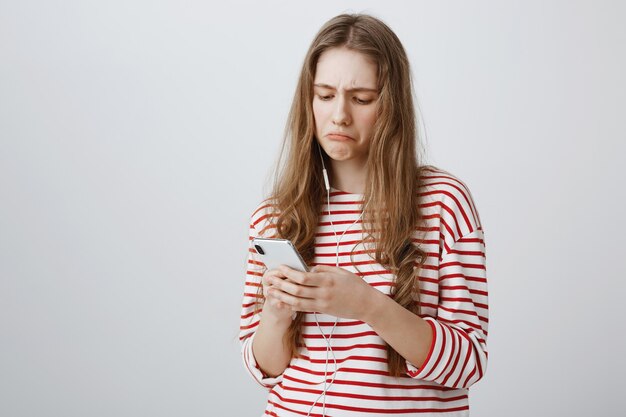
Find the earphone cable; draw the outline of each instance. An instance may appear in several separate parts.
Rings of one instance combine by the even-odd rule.
[[[318,403],[319,399],[323,397],[322,406],[322,417],[325,417],[326,399],[326,392],[334,382],[337,370],[337,360],[331,344],[331,340],[339,319],[337,316],[333,326],[327,338],[322,329],[317,318],[317,313],[314,311],[314,317],[319,330],[326,344],[325,370],[324,373],[324,389],[311,406],[307,415],[309,417],[314,407]],[[337,233],[333,223],[330,208],[330,187],[326,170],[321,152],[321,148],[318,142],[318,148],[322,162],[325,185],[327,192],[327,208],[330,224],[337,243],[336,248],[336,267],[339,267],[339,249],[340,243],[343,237],[348,230],[361,219],[365,210],[363,208],[359,217],[349,226],[345,229],[339,238],[337,237]],[[332,355],[334,364],[334,369],[332,375],[332,379],[328,385],[328,375],[329,351]]]

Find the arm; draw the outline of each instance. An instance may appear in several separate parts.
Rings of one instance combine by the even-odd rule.
[[[246,370],[258,383],[267,388],[271,388],[282,379],[282,373],[290,361],[290,353],[285,345],[283,339],[291,321],[290,314],[287,318],[276,309],[272,308],[270,300],[266,299],[265,303],[260,311],[255,312],[255,305],[259,298],[258,291],[262,284],[266,267],[259,259],[258,255],[250,243],[248,251],[246,278],[240,320],[240,328],[239,337],[243,362]],[[261,206],[252,216],[249,231],[249,241],[260,235],[255,224],[266,217]],[[266,276],[272,274],[268,272]]]
[[[406,309],[385,294],[375,289],[371,292],[369,307],[361,320],[370,325],[375,332],[403,357],[412,363],[421,364],[426,360],[431,348],[433,336],[432,326],[425,320]]]
[[[487,367],[488,301],[485,248],[483,229],[479,228],[458,239],[452,247],[443,254],[439,267],[439,302],[436,318],[424,317],[433,324],[434,334],[432,355],[419,370],[409,361],[407,365],[410,377],[438,382],[443,385],[458,388],[468,388],[483,377]]]
[[[486,337],[487,333],[487,290],[483,232],[479,229],[459,239],[442,257],[439,267],[439,304],[436,318],[428,317],[420,318],[403,308],[390,298],[382,294],[373,297],[372,310],[363,318],[379,335],[407,360],[408,375],[413,378],[437,382],[442,385],[454,388],[466,388],[481,379],[486,369],[487,359]]]
[[[264,305],[261,319],[253,339],[252,348],[253,355],[256,359],[257,364],[265,375],[275,377],[283,373],[291,359],[291,352],[285,336],[292,320],[290,316],[285,317],[284,315],[276,314],[269,305],[269,301],[266,301],[266,305]]]
[[[467,388],[484,376],[487,362],[486,338],[487,334],[487,290],[485,272],[484,242],[482,229],[475,229],[451,245],[442,256],[437,268],[439,278],[435,281],[438,304],[433,317],[429,316],[419,317],[367,284],[359,276],[340,268],[318,265],[310,272],[304,273],[282,266],[278,269],[291,281],[272,278],[271,282],[280,300],[298,311],[319,311],[339,317],[358,319],[369,324],[377,334],[405,358],[408,375],[415,379],[430,381],[452,388]]]

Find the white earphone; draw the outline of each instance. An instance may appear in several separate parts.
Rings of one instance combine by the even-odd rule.
[[[322,417],[325,417],[326,397],[326,392],[334,382],[337,369],[337,362],[336,357],[332,349],[331,343],[332,335],[340,318],[337,317],[333,326],[327,338],[322,329],[318,321],[316,312],[314,312],[314,317],[321,334],[326,343],[326,355],[324,377],[324,388],[322,392],[317,398],[309,410],[307,417],[309,417],[313,409],[320,399],[323,397],[322,413]],[[336,266],[339,267],[339,247],[341,240],[347,231],[363,217],[363,210],[361,214],[351,225],[346,228],[339,238],[337,238],[337,233],[331,219],[330,206],[330,184],[325,166],[320,144],[317,142],[318,149],[323,169],[324,182],[327,193],[327,200],[329,220],[337,243],[336,250]],[[332,355],[334,364],[334,369],[330,383],[331,384],[327,384],[329,357],[329,351]]]

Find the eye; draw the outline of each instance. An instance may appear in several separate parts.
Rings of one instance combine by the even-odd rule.
[[[319,99],[323,101],[327,101],[331,99],[333,97],[331,96],[326,96],[318,95]]]
[[[354,97],[355,101],[359,104],[366,105],[371,103],[373,101],[371,100],[363,100],[357,97]]]

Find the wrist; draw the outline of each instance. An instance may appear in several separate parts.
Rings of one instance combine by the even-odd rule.
[[[284,312],[278,312],[274,310],[270,307],[266,307],[260,312],[261,322],[270,325],[273,327],[288,328],[291,323],[293,319],[294,314],[290,312],[287,314]]]
[[[374,288],[370,287],[369,294],[367,298],[367,302],[363,303],[364,307],[364,310],[362,314],[361,321],[373,327],[377,319],[381,317],[384,310],[386,304],[389,300],[388,296]]]

